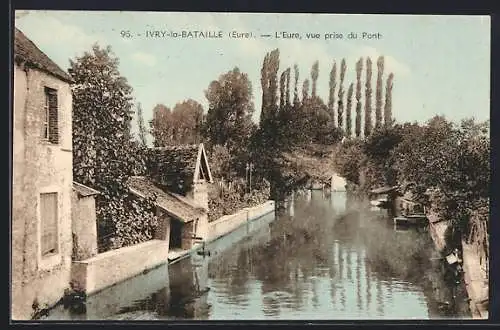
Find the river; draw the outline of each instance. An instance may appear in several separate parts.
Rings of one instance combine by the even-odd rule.
[[[309,320],[412,319],[470,318],[463,286],[450,279],[443,262],[435,252],[428,233],[420,233],[413,230],[395,230],[387,218],[375,212],[361,211],[360,205],[342,192],[328,193],[321,191],[310,192],[294,196],[275,217],[271,214],[241,227],[236,231],[208,245],[210,256],[193,255],[176,263],[159,267],[147,273],[121,283],[87,298],[86,311],[77,313],[58,305],[49,315],[47,319],[80,320],[154,320],[177,319],[226,320],[305,319]]]

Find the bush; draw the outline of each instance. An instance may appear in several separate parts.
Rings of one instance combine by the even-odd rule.
[[[225,215],[233,214],[244,208],[258,205],[263,203],[269,199],[269,183],[265,182],[259,182],[251,192],[245,192],[246,186],[242,184],[242,180],[239,180],[233,183],[213,185],[212,186],[209,192],[209,215],[208,213],[209,222],[216,220]]]

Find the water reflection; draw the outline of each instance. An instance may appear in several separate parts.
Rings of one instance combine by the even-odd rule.
[[[164,319],[169,318],[208,319],[387,319],[469,317],[465,302],[460,302],[464,293],[444,280],[442,262],[435,258],[428,235],[411,231],[397,232],[386,219],[370,215],[344,193],[313,192],[290,199],[284,211],[275,218],[266,217],[244,226],[232,234],[209,245],[211,257],[194,256],[168,267],[168,272],[147,274],[145,278],[128,281],[128,285],[114,289],[121,302],[118,307],[108,308],[105,318],[137,318]],[[110,302],[109,295],[90,297],[101,305]],[[97,314],[87,313],[86,318],[98,318]],[[146,296],[131,295],[134,290]]]

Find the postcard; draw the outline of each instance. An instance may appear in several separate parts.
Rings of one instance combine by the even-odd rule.
[[[486,16],[392,15],[17,10],[13,30],[12,150],[11,289],[11,316],[13,321],[254,320],[368,320],[487,319],[489,290],[490,78],[490,18]]]

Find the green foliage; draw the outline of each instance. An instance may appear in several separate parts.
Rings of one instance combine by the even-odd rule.
[[[155,146],[161,146],[185,144],[195,144],[201,142],[201,136],[203,116],[203,109],[202,105],[191,99],[177,103],[172,110],[161,104],[156,105],[153,111],[153,118],[150,123]]]
[[[218,80],[211,82],[208,88],[205,92],[206,97],[209,103],[209,108],[203,130],[204,135],[209,141],[209,145],[218,145],[227,146],[230,151],[245,149],[246,148],[250,137],[254,129],[254,125],[251,119],[254,110],[252,86],[247,74],[243,73],[237,67],[232,70],[220,76]]]
[[[411,192],[417,201],[432,207],[443,218],[452,220],[454,224],[453,228],[464,235],[464,237],[481,248],[486,259],[488,255],[487,230],[490,183],[490,156],[489,123],[477,123],[472,119],[463,120],[460,125],[456,125],[440,116],[436,116],[423,125],[411,123],[376,128],[364,141],[347,141],[338,147],[336,157],[336,170],[349,181],[356,184],[365,192],[379,186],[399,184],[401,188]]]
[[[315,61],[311,69],[311,73],[312,89],[312,97],[315,98],[316,96],[317,85],[317,81],[319,74],[319,62],[317,61]]]
[[[362,147],[362,142],[359,140],[349,140],[344,143],[338,145],[338,148],[336,153],[335,162],[336,171],[349,182],[359,184],[359,180],[360,168],[363,158]]]
[[[465,120],[459,128],[442,117],[437,116],[429,121],[427,125],[419,129],[414,129],[413,133],[405,138],[396,152],[396,164],[400,181],[413,184],[417,195],[422,201],[426,201],[427,197],[424,193],[426,189],[431,187],[437,189],[441,196],[439,206],[443,216],[454,220],[459,228],[465,229],[472,210],[476,209],[475,203],[479,200],[489,198],[490,172],[489,158],[490,154],[490,145],[489,138],[485,132],[485,124],[475,124],[473,120]]]
[[[228,149],[224,146],[216,145],[211,150],[208,155],[212,175],[216,178],[223,179],[232,179],[235,175],[234,171],[232,170],[231,165],[232,157]]]
[[[356,107],[355,130],[355,135],[358,139],[361,135],[361,129],[362,131],[361,124],[362,111],[361,96],[362,96],[361,91],[361,76],[363,68],[363,61],[361,57],[357,62],[356,65]]]
[[[305,102],[309,97],[309,87],[310,83],[309,79],[305,79],[303,83],[302,92],[302,102]]]
[[[391,124],[392,120],[392,94],[394,75],[393,73],[390,73],[387,79],[386,84],[385,104],[384,105],[384,125],[388,126],[389,125]]]
[[[377,65],[378,71],[377,75],[376,96],[375,122],[375,127],[378,128],[382,126],[382,122],[383,118],[382,116],[383,90],[383,84],[384,62],[384,58],[385,57],[381,56],[377,59]]]
[[[333,122],[334,122],[335,125],[335,112],[334,108],[335,104],[335,98],[336,80],[337,70],[336,63],[334,60],[333,65],[330,73],[329,88],[329,95],[328,106],[329,112]]]
[[[298,65],[295,64],[294,67],[294,95],[293,104],[294,106],[298,106],[299,102],[298,87],[299,74],[299,70]]]
[[[347,95],[346,116],[346,136],[350,138],[352,135],[352,97],[354,88],[354,84],[352,82],[349,86]]]
[[[337,112],[338,118],[338,126],[341,130],[343,127],[344,119],[343,115],[344,109],[344,93],[345,95],[344,86],[344,80],[346,72],[347,67],[345,59],[342,59],[341,63],[340,80],[338,95],[338,107]]]
[[[263,203],[267,201],[269,197],[269,182],[265,181],[261,181],[253,187],[251,192],[249,192],[247,184],[241,179],[232,181],[230,186],[224,183],[217,185],[212,185],[209,191],[209,222],[216,220],[225,215],[233,214],[243,209],[243,208],[255,206]]]
[[[144,160],[142,150],[136,142],[130,139],[130,122],[132,118],[132,89],[120,74],[118,68],[119,61],[113,54],[110,47],[103,49],[96,45],[82,56],[70,61],[70,73],[75,82],[73,86],[73,174],[74,180],[91,187],[101,192],[97,202],[97,213],[100,230],[99,235],[114,233],[116,243],[112,247],[118,247],[151,238],[149,227],[154,225],[154,216],[139,204],[130,202],[126,197],[128,193],[126,182],[129,176],[139,174],[144,168]],[[136,224],[125,231],[121,229],[132,222]]]
[[[276,115],[278,108],[278,81],[279,59],[279,49],[276,49],[266,54],[264,59],[261,71],[262,104],[261,113],[261,121],[264,121]]]
[[[372,90],[371,86],[372,74],[372,60],[368,57],[366,61],[366,65],[365,98],[365,115],[364,136],[366,137],[370,135],[372,130]]]

